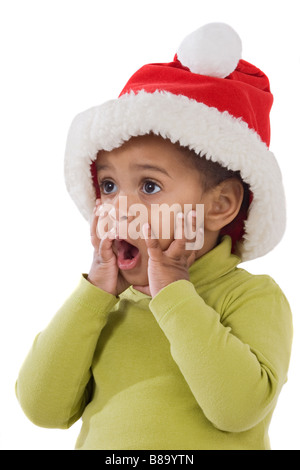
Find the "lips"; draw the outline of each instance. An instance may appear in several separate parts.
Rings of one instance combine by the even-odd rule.
[[[119,269],[128,270],[132,269],[136,266],[138,262],[140,257],[140,253],[138,248],[126,240],[115,239],[114,244],[117,254],[117,261]]]

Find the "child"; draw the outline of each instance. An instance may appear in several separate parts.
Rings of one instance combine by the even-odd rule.
[[[21,369],[16,387],[18,398],[27,416],[38,426],[68,428],[82,416],[82,427],[75,449],[163,449],[269,449],[268,427],[282,386],[286,382],[291,346],[292,329],[290,308],[281,290],[269,276],[253,276],[237,266],[240,262],[264,255],[280,241],[285,227],[285,204],[280,172],[274,156],[269,150],[269,114],[272,102],[268,79],[259,69],[241,59],[241,41],[228,25],[214,23],[201,28],[184,39],[172,63],[145,65],[133,75],[117,99],[86,111],[75,118],[69,133],[66,151],[65,172],[68,190],[85,218],[91,220],[91,240],[95,251],[91,268],[45,330],[39,334]],[[144,215],[138,220],[144,231],[138,238],[129,233],[129,225],[137,220],[136,204]],[[175,205],[168,220],[161,216],[155,226],[152,210]],[[197,209],[204,206],[204,233],[197,219]],[[194,245],[187,250],[187,227],[192,230]],[[101,231],[100,226],[105,217],[114,223]],[[121,203],[121,197],[126,198],[127,210]],[[167,226],[170,231],[166,238],[163,233]]]

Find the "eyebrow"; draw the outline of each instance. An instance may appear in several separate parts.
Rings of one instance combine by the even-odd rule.
[[[169,174],[165,169],[154,165],[148,164],[134,164],[130,167],[142,170],[150,170],[162,173],[164,174],[170,178],[172,178]],[[96,163],[96,167],[97,171],[106,170],[106,169],[110,169],[113,168],[109,165],[100,164]]]
[[[111,166],[107,165],[103,165],[102,163],[102,165],[96,162],[96,170],[99,171],[107,169],[111,169]]]
[[[149,164],[135,164],[131,166],[134,168],[148,170],[150,170],[163,173],[164,174],[171,178],[171,177],[167,171],[163,168]]]

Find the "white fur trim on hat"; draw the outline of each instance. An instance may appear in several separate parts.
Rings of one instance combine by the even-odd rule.
[[[130,93],[88,110],[75,117],[68,134],[65,157],[65,178],[68,191],[84,217],[89,220],[95,204],[95,192],[91,178],[90,163],[95,160],[99,149],[109,151],[120,146],[134,136],[146,135],[151,132],[190,148],[198,154],[218,163],[231,170],[240,172],[244,181],[249,184],[254,196],[245,225],[245,235],[238,248],[242,261],[253,259],[265,254],[275,247],[282,237],[285,229],[285,199],[280,170],[273,154],[261,140],[257,133],[249,128],[247,124],[240,119],[234,118],[227,112],[220,112],[215,108],[210,107],[181,95],[175,95],[165,91],[146,92],[142,90],[138,94]]]

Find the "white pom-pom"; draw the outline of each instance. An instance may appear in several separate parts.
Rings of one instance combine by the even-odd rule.
[[[228,25],[223,23],[210,23],[200,28],[189,35],[185,38],[178,49],[177,56],[181,64],[189,68],[191,72],[198,74],[205,75],[213,77],[224,78],[234,71],[242,55],[242,43],[240,38],[236,32]]]

